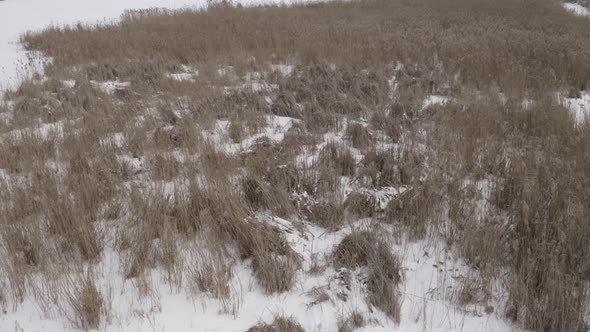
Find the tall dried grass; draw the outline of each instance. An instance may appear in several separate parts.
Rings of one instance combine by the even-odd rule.
[[[570,16],[552,1],[464,0],[378,0],[253,8],[215,6],[203,11],[170,11],[154,10],[126,13],[118,25],[55,27],[21,37],[26,48],[41,51],[55,59],[46,69],[47,81],[29,80],[5,96],[12,104],[4,107],[0,145],[0,247],[8,253],[0,260],[4,301],[22,302],[27,293],[38,294],[38,301],[49,303],[46,296],[30,291],[26,280],[32,272],[43,280],[55,280],[58,269],[49,267],[56,258],[63,265],[96,264],[110,245],[120,255],[127,277],[146,285],[150,269],[164,269],[169,283],[229,302],[232,258],[245,260],[266,293],[286,292],[295,285],[301,261],[279,229],[256,219],[261,212],[317,224],[331,231],[339,230],[350,219],[371,218],[393,224],[416,238],[439,234],[478,272],[478,283],[466,283],[460,302],[469,303],[471,290],[504,278],[508,293],[505,313],[521,327],[548,331],[585,329],[590,258],[587,252],[590,236],[590,124],[578,124],[552,97],[556,91],[578,91],[590,88],[590,21]],[[399,320],[400,262],[378,235],[368,232],[349,235],[335,249],[333,265],[351,268],[362,266],[370,270],[368,301],[395,320]],[[79,317],[72,321],[81,328],[97,328],[103,322],[105,299],[96,286],[86,275],[69,295],[69,303]],[[225,151],[210,135],[220,120],[228,120],[227,137],[235,146],[262,133],[269,115],[289,116],[297,119],[280,144],[259,136],[245,151]],[[343,192],[342,180],[371,190],[403,185],[409,190],[390,201],[383,213],[374,198],[364,191]],[[267,70],[272,62],[295,64],[292,74],[261,73],[273,89],[236,88],[247,76]],[[188,242],[207,236],[203,265],[184,261]],[[180,69],[183,64],[200,71],[195,81],[174,82],[165,75]],[[130,85],[109,95],[88,80],[129,81]],[[452,97],[451,103],[422,109],[423,99],[432,93]],[[278,318],[271,329],[300,331],[297,324]],[[62,129],[43,135],[34,126],[52,123]],[[106,239],[104,228],[115,231],[114,245]],[[65,79],[76,80],[73,87],[60,81]],[[234,74],[219,75],[218,68]],[[358,317],[352,326],[365,324]],[[524,98],[533,101],[525,108]]]

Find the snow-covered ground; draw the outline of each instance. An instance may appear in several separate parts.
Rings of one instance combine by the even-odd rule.
[[[572,13],[578,16],[586,17],[590,17],[590,10],[582,5],[577,3],[569,2],[563,3],[563,8]]]
[[[590,92],[583,91],[578,98],[573,98],[561,97],[560,99],[563,105],[570,110],[573,114],[577,123],[580,124],[590,119]]]
[[[157,295],[140,297],[131,281],[123,280],[116,254],[108,251],[97,269],[99,276],[98,284],[102,291],[111,295],[112,317],[105,331],[227,331],[244,332],[260,321],[271,322],[275,316],[281,315],[295,318],[307,332],[337,332],[338,317],[346,317],[353,312],[360,312],[365,318],[368,325],[356,331],[405,331],[409,332],[430,331],[507,331],[514,329],[505,321],[485,312],[483,306],[459,308],[450,302],[456,296],[461,279],[469,277],[469,270],[463,261],[454,259],[443,243],[435,241],[400,242],[393,245],[393,249],[401,257],[404,273],[404,283],[401,287],[401,322],[397,326],[381,312],[365,302],[366,275],[362,269],[353,271],[349,286],[345,286],[340,278],[341,272],[329,267],[319,274],[306,272],[311,268],[312,258],[328,256],[342,239],[353,230],[359,231],[371,229],[374,225],[370,219],[362,220],[337,232],[327,234],[324,229],[310,225],[304,231],[298,231],[289,221],[269,215],[260,217],[284,230],[287,239],[295,251],[304,258],[304,271],[298,271],[298,282],[292,290],[283,294],[267,295],[254,278],[250,261],[236,264],[230,283],[233,295],[227,304],[204,295],[196,301],[183,291],[176,290],[164,281],[165,275],[155,271],[151,274],[151,285]],[[0,331],[74,331],[62,317],[43,317],[32,301],[25,301],[17,312],[0,315]],[[498,288],[493,290],[495,297],[502,298]],[[393,228],[384,228],[383,232],[393,232]],[[319,301],[319,294],[324,294],[325,298]]]
[[[501,313],[486,313],[483,307],[459,308],[452,303],[459,279],[467,277],[470,271],[463,262],[447,251],[442,243],[426,241],[410,242],[403,239],[391,246],[402,260],[405,278],[401,289],[402,297],[401,324],[397,325],[385,318],[383,313],[368,306],[364,298],[362,271],[354,274],[351,289],[346,289],[338,281],[338,272],[329,267],[322,273],[315,275],[308,273],[313,257],[328,257],[341,239],[355,229],[371,228],[371,220],[362,220],[337,232],[327,233],[322,229],[312,225],[300,231],[288,221],[271,216],[260,216],[268,222],[290,230],[284,234],[296,252],[305,259],[302,271],[298,271],[298,284],[286,294],[266,296],[252,274],[251,261],[236,263],[231,283],[234,296],[228,305],[205,296],[196,300],[184,292],[172,289],[159,271],[154,271],[150,281],[157,294],[147,299],[138,295],[136,288],[123,278],[116,254],[107,249],[98,270],[100,289],[108,294],[112,304],[112,317],[105,331],[245,331],[259,321],[271,322],[275,315],[293,316],[308,331],[337,331],[337,316],[345,317],[355,310],[360,311],[370,321],[361,331],[508,331],[514,328],[499,317]],[[116,20],[124,10],[157,7],[175,8],[204,6],[207,0],[106,0],[98,1],[76,0],[0,0],[0,91],[16,85],[25,73],[27,54],[17,42],[19,35],[28,30],[37,30],[52,24],[94,23]],[[6,314],[0,313],[0,331],[42,331],[46,332],[71,330],[67,321],[58,315],[46,317],[32,300],[28,299],[14,311],[9,308]],[[217,121],[214,132],[203,134],[218,146],[224,147],[227,153],[247,150],[260,135],[268,137],[273,141],[281,141],[286,131],[298,120],[284,117],[267,117],[268,126],[257,136],[249,137],[238,143],[232,143],[226,138],[227,122]],[[424,108],[449,102],[446,96],[430,96],[424,102]],[[126,82],[94,83],[105,92],[124,86]],[[565,100],[569,108],[586,103],[588,94],[578,100]],[[325,292],[329,300],[314,304],[314,292]],[[197,75],[189,73],[171,74],[175,80],[191,79]],[[290,65],[275,68],[288,75],[293,69]],[[62,131],[62,126],[39,129],[42,134],[51,130]],[[344,292],[349,300],[340,302],[337,298]],[[575,113],[588,112],[586,106],[579,106],[580,111]],[[257,0],[236,1],[248,5]],[[389,188],[394,194],[403,188]],[[394,233],[395,229],[385,228],[384,232]],[[502,294],[494,294],[499,300]]]

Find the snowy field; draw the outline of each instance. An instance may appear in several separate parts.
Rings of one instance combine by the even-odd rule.
[[[327,257],[342,239],[353,231],[374,229],[371,220],[361,220],[336,232],[326,234],[324,229],[312,225],[300,230],[287,220],[272,216],[260,215],[261,219],[282,229],[286,238],[297,254],[304,259],[303,270],[297,272],[297,284],[291,291],[278,295],[265,295],[253,275],[250,261],[236,263],[234,274],[230,283],[234,295],[229,304],[208,298],[195,301],[187,294],[173,289],[160,271],[153,271],[151,277],[152,287],[159,293],[151,303],[142,303],[134,284],[122,277],[116,254],[106,250],[97,269],[99,288],[110,295],[113,315],[104,331],[245,331],[260,321],[271,322],[276,315],[292,316],[308,331],[338,331],[336,318],[359,310],[369,322],[361,331],[511,331],[515,327],[502,318],[502,313],[489,313],[489,307],[476,307],[458,308],[451,302],[459,281],[472,273],[465,263],[446,249],[444,243],[431,243],[427,241],[408,241],[403,237],[394,246],[401,259],[405,277],[401,287],[401,323],[397,326],[381,312],[368,305],[363,297],[365,270],[352,271],[351,287],[345,287],[337,278],[338,272],[331,267],[317,275],[308,275],[314,257]],[[71,0],[0,0],[0,91],[15,87],[26,74],[30,58],[18,43],[19,35],[26,31],[37,30],[50,25],[111,22],[119,17],[124,10],[158,7],[172,8],[201,7],[206,4],[204,0],[113,0],[93,1]],[[46,317],[32,300],[27,299],[15,312],[9,307],[6,313],[0,313],[0,332],[17,331],[74,331],[66,320],[58,315]],[[226,139],[227,123],[219,121],[214,132],[208,134],[211,142],[226,147],[227,152],[246,150],[259,136],[244,138],[241,144],[235,144]],[[269,125],[260,135],[280,142],[296,119],[276,116],[267,118]],[[562,98],[562,104],[575,112],[577,121],[581,122],[590,115],[590,95],[584,92],[579,98]],[[430,95],[423,103],[423,109],[452,102],[445,96]],[[406,188],[387,187],[387,192],[372,193],[377,197],[391,198],[402,194]],[[505,290],[499,285],[493,292],[496,308],[503,306]],[[581,6],[567,3],[564,8],[579,15],[589,15],[588,10]],[[343,131],[326,137],[324,144],[336,141],[346,144]],[[319,302],[314,300],[318,292],[326,293],[330,300]],[[386,226],[382,232],[396,233],[394,228]],[[334,300],[343,294],[348,298],[345,302]],[[484,184],[476,183],[481,192],[486,192]],[[246,0],[239,3],[252,4],[257,0]]]

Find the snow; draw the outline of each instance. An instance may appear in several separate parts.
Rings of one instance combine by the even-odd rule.
[[[180,81],[194,81],[194,76],[196,76],[195,74],[189,73],[170,73],[166,75],[169,78],[173,80]]]
[[[284,64],[272,64],[271,67],[271,71],[278,72],[282,74],[284,76],[290,76],[294,70],[295,68],[295,66],[294,65]]]
[[[288,117],[270,115],[265,117],[267,125],[266,127],[262,128],[260,132],[247,137],[236,143],[233,143],[229,136],[228,131],[231,123],[227,120],[216,120],[214,129],[210,131],[203,131],[202,134],[206,140],[218,146],[224,153],[232,155],[249,151],[260,139],[267,138],[274,143],[279,143],[284,139],[285,135],[294,123],[300,121],[300,120]]]
[[[199,75],[199,71],[198,70],[186,65],[182,65],[181,67],[181,71],[176,73],[167,73],[166,75],[169,79],[179,81],[195,81],[195,78]]]
[[[439,105],[445,105],[449,102],[449,98],[445,96],[435,95],[431,95],[424,99],[424,100],[422,104],[422,110],[423,110],[429,107]]]
[[[278,225],[295,251],[304,259],[303,270],[297,272],[298,281],[293,289],[287,293],[266,295],[254,278],[250,261],[236,262],[233,268],[233,276],[230,283],[233,295],[226,304],[201,293],[193,298],[188,294],[171,286],[164,281],[165,274],[153,270],[148,281],[154,289],[153,294],[142,297],[132,281],[123,279],[118,257],[114,250],[106,249],[101,264],[96,268],[99,278],[97,284],[105,294],[108,289],[114,314],[111,323],[103,331],[230,331],[243,332],[260,321],[271,322],[276,315],[292,316],[308,331],[337,332],[337,318],[344,317],[354,311],[361,312],[369,324],[359,331],[508,331],[512,328],[493,314],[489,315],[483,313],[483,308],[474,307],[469,313],[458,309],[450,303],[456,291],[460,279],[466,277],[470,271],[464,262],[453,258],[442,243],[429,240],[410,242],[404,239],[392,244],[393,251],[399,256],[404,267],[405,281],[401,289],[401,323],[397,326],[381,312],[367,306],[364,279],[367,273],[361,269],[350,271],[352,276],[349,288],[345,287],[338,278],[340,272],[328,267],[321,273],[309,273],[314,256],[322,265],[342,239],[351,232],[372,229],[376,225],[370,220],[362,220],[333,233],[328,233],[323,229],[309,224],[300,231],[287,220],[270,215],[259,215],[260,222]],[[39,318],[34,304],[26,300],[19,311],[0,316],[0,331],[8,331],[17,326],[26,331],[71,331],[66,321]],[[328,301],[315,304],[314,292],[324,292],[329,297]],[[381,232],[392,234],[394,230],[386,228]],[[338,300],[338,294],[345,295],[346,301]]]
[[[21,141],[24,137],[34,136],[39,139],[43,140],[47,140],[50,136],[55,135],[55,137],[62,137],[64,124],[63,122],[58,122],[54,123],[42,123],[37,127],[33,127],[22,129],[16,129],[4,134],[0,135],[0,139],[4,139],[9,138],[16,142]]]
[[[100,89],[103,92],[108,94],[112,94],[116,91],[119,90],[123,90],[130,86],[130,82],[108,81],[102,82],[90,81],[91,85],[96,88]]]
[[[71,89],[75,87],[76,83],[76,81],[74,80],[62,80],[62,85],[66,88]]]
[[[590,118],[590,92],[586,91],[580,93],[580,98],[572,98],[562,97],[560,98],[562,105],[571,111],[575,118],[577,124],[580,124]]]
[[[577,16],[586,17],[590,17],[590,10],[580,4],[576,3],[568,2],[566,2],[562,4],[563,8],[569,12]]]

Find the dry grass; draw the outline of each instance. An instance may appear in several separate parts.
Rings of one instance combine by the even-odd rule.
[[[340,319],[338,323],[338,332],[351,332],[358,329],[362,328],[366,325],[366,321],[364,317],[361,313],[357,311],[353,311],[346,319]]]
[[[0,238],[7,253],[2,259],[2,299],[19,304],[31,290],[26,280],[33,272],[41,280],[55,280],[54,259],[65,265],[97,264],[106,246],[113,246],[129,278],[138,285],[148,285],[149,270],[162,268],[169,283],[228,302],[233,261],[241,259],[250,265],[261,287],[269,294],[292,290],[302,263],[279,229],[257,219],[261,212],[311,222],[334,232],[349,222],[363,217],[390,223],[414,237],[441,236],[476,272],[477,277],[465,282],[458,303],[480,302],[479,295],[500,278],[507,286],[508,302],[503,311],[523,329],[577,331],[586,328],[589,268],[590,124],[577,124],[552,96],[559,90],[575,97],[590,86],[590,21],[568,15],[554,1],[464,0],[376,0],[260,8],[211,7],[208,11],[144,11],[125,14],[119,24],[95,27],[52,28],[22,36],[26,48],[41,51],[55,59],[46,69],[47,80],[29,80],[5,96],[12,106],[2,106],[0,149],[0,211]],[[400,263],[386,242],[372,231],[351,234],[336,247],[332,263],[338,267],[368,269],[368,301],[399,322]],[[80,283],[70,298],[80,328],[98,328],[104,320],[100,293],[91,278]],[[382,215],[374,199],[364,191],[405,184],[409,190],[392,200]],[[297,118],[280,143],[263,136],[271,115]],[[207,237],[202,264],[186,263],[187,243]],[[165,75],[181,70],[183,64],[199,71],[194,81],[173,81]],[[129,86],[107,94],[88,80],[130,82]],[[432,93],[452,97],[452,102],[422,110],[423,99]],[[278,318],[268,330],[302,331]],[[290,75],[269,71],[270,64],[294,64]],[[343,177],[357,188],[343,201]],[[258,90],[248,77],[256,76],[271,88]],[[364,325],[351,317],[344,326],[356,329]],[[220,120],[230,125],[218,134]],[[61,83],[67,78],[76,81],[73,87]],[[522,105],[523,98],[534,101],[528,108]],[[37,301],[51,303],[47,296],[39,295]],[[45,134],[35,127],[54,128]],[[107,233],[116,233],[113,241],[107,241]]]
[[[330,142],[323,147],[320,151],[318,159],[318,168],[329,170],[330,173],[334,173],[338,176],[354,176],[356,169],[356,162],[349,149],[347,146],[341,144]]]
[[[392,254],[389,246],[377,237],[374,233],[365,231],[366,232],[354,233],[344,238],[334,251],[333,257],[336,267],[345,267],[350,269],[354,269],[360,267],[367,267],[369,271],[368,281],[369,301],[388,315],[393,320],[399,324],[400,318],[400,296],[398,287],[402,280],[401,265],[398,258]]]
[[[345,224],[345,219],[343,205],[340,197],[336,196],[328,199],[328,200],[323,202],[319,202],[310,207],[308,212],[308,216],[311,221],[317,224],[330,230],[336,230]]]
[[[442,145],[433,151],[438,154],[443,171],[452,176],[439,179],[447,188],[448,216],[451,222],[447,238],[457,241],[468,261],[481,272],[488,281],[498,274],[502,266],[512,268],[508,316],[523,325],[536,330],[579,330],[584,323],[582,297],[584,290],[570,281],[575,279],[581,282],[584,277],[579,266],[588,259],[584,253],[586,227],[581,222],[588,211],[583,207],[588,196],[587,175],[586,147],[581,146],[588,138],[588,130],[576,127],[568,112],[550,100],[542,100],[531,110],[526,110],[519,104],[508,104],[508,108],[500,106],[495,97],[489,97],[487,103],[472,101],[463,111],[449,109],[443,117],[436,117],[440,125],[431,138]],[[490,191],[488,199],[492,203],[479,222],[472,203],[480,199],[464,181],[469,179],[473,182],[483,180]],[[461,139],[469,144],[458,144]],[[565,173],[561,171],[564,167],[569,170]]]
[[[423,1],[412,3],[399,0],[305,5],[288,8],[268,8],[264,10],[265,20],[259,20],[260,9],[240,8],[217,8],[202,12],[145,11],[125,14],[121,27],[111,26],[92,29],[77,27],[47,29],[43,35],[29,33],[22,38],[27,48],[40,49],[56,59],[55,67],[62,68],[81,63],[97,63],[89,78],[101,80],[116,78],[127,79],[136,74],[144,83],[154,83],[165,68],[166,64],[214,62],[235,64],[238,68],[246,66],[245,60],[252,56],[260,60],[274,54],[277,61],[297,55],[306,63],[329,58],[332,63],[366,67],[391,64],[395,59],[434,66],[433,60],[441,61],[451,76],[460,70],[463,82],[481,86],[495,81],[506,91],[515,92],[526,87],[539,87],[564,81],[575,87],[587,86],[590,68],[585,60],[589,54],[588,46],[577,41],[588,40],[587,22],[572,17],[560,9],[557,3],[540,1],[531,6],[509,0],[483,1]],[[343,88],[365,94],[364,86],[352,84]],[[232,23],[219,30],[215,23],[224,20]],[[325,74],[321,70],[311,69],[309,75]],[[185,33],[177,34],[180,25]],[[132,37],[134,43],[126,43]],[[123,62],[119,59],[134,59]]]
[[[351,141],[353,146],[358,149],[365,149],[371,146],[372,142],[372,137],[368,129],[362,125],[357,123],[349,123],[346,130],[347,135]]]
[[[80,280],[75,281],[71,288],[66,291],[66,297],[72,312],[72,316],[70,319],[76,328],[86,330],[95,330],[99,328],[104,320],[106,311],[106,305],[105,300],[96,286],[92,276],[90,274],[80,278]]]
[[[292,318],[286,317],[276,317],[272,324],[259,324],[249,329],[248,328],[248,332],[303,332],[305,331],[297,321]]]

